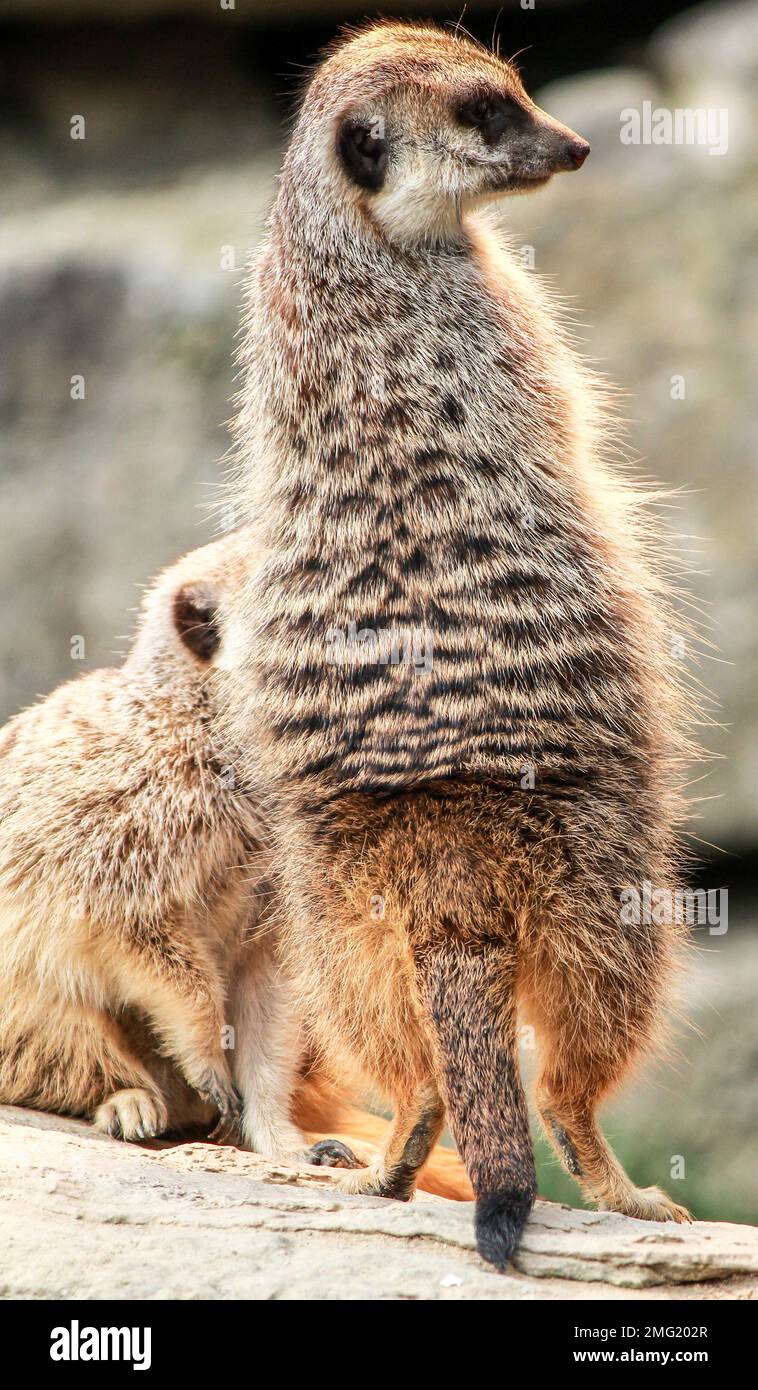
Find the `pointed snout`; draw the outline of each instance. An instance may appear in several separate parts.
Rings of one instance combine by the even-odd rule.
[[[550,136],[550,156],[553,166],[553,172],[572,171],[581,168],[590,152],[590,147],[589,143],[566,127],[557,126],[557,122]]]
[[[546,141],[553,172],[570,171],[581,168],[590,152],[590,144],[568,127],[559,122],[537,107],[539,126]]]

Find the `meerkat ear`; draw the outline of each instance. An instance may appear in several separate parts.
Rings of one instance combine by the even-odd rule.
[[[185,584],[174,594],[173,607],[173,619],[175,628],[182,642],[195,657],[204,662],[209,662],[217,652],[220,645],[220,633],[218,623],[218,605],[216,596],[207,584]]]
[[[388,161],[387,143],[384,137],[383,121],[379,118],[364,120],[348,117],[341,122],[338,133],[337,148],[342,164],[351,180],[359,186],[370,191],[379,191],[385,180]]]

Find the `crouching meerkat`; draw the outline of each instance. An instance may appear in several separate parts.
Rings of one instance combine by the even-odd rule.
[[[247,1146],[263,1154],[316,1162],[349,1157],[344,1146],[323,1144],[313,1152],[289,1116],[300,1050],[269,932],[255,930],[261,912],[263,828],[255,808],[215,756],[210,732],[213,680],[221,657],[218,612],[224,594],[236,585],[251,552],[243,537],[231,536],[192,553],[161,575],[144,598],[135,640],[123,667],[84,674],[10,721],[0,738],[0,1101],[94,1117],[95,1127],[125,1139],[146,1138],[218,1118],[215,1137],[241,1136]]]
[[[211,725],[218,668],[224,662],[223,610],[255,556],[247,537],[235,533],[191,553],[160,575],[144,597],[135,640],[123,667],[80,676],[11,721],[0,734],[0,1101],[92,1117],[97,1128],[128,1141],[217,1122],[215,1136],[236,1138],[255,1152],[300,1163],[352,1163],[347,1144],[327,1139],[325,1130],[338,1129],[367,1158],[382,1141],[387,1123],[349,1103],[346,1092],[301,1056],[301,1034],[277,958],[275,932],[267,916],[266,828],[259,811],[215,752]],[[438,1148],[421,1179],[424,1189],[460,1199],[473,1195],[457,1154]]]
[[[216,667],[218,591],[242,565],[235,540],[196,552],[162,575],[144,598],[136,639],[122,669],[96,671],[69,682],[9,722],[0,741],[0,1100],[93,1116],[97,1127],[126,1139],[150,1137],[219,1112],[218,1136],[234,1130],[241,1106],[224,1044],[231,1023],[253,1050],[237,1069],[254,1071],[256,1049],[277,1053],[276,1024],[265,1037],[266,1012],[276,1013],[273,968],[257,943],[245,947],[260,1001],[257,1039],[226,1003],[226,966],[239,953],[254,911],[248,859],[261,849],[260,825],[247,798],[222,782],[223,768],[213,757],[209,734],[209,676]],[[276,1115],[278,1081],[267,1097],[251,1095],[245,1123],[249,1142],[262,1150],[303,1147],[284,1113]]]
[[[677,870],[684,703],[669,645],[668,593],[655,532],[640,499],[604,453],[603,393],[566,341],[543,289],[476,216],[479,206],[498,196],[536,190],[558,171],[578,169],[589,151],[586,142],[533,105],[512,66],[465,38],[432,27],[387,23],[348,35],[312,75],[286,155],[266,239],[250,273],[234,489],[270,558],[245,581],[234,617],[235,671],[224,682],[224,734],[240,750],[245,775],[271,810],[288,963],[312,1045],[339,1072],[368,1076],[393,1101],[394,1124],[379,1163],[343,1178],[352,1189],[406,1199],[447,1114],[476,1193],[478,1248],[495,1266],[506,1266],[535,1199],[535,1168],[517,1054],[517,1013],[534,1026],[540,1043],[539,1114],[560,1158],[595,1203],[644,1219],[688,1219],[661,1190],[635,1188],[597,1127],[596,1107],[652,1042],[680,944],[678,926],[629,921],[619,899],[629,885],[670,883]]]

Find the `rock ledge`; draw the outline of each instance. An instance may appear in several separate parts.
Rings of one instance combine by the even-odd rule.
[[[471,1205],[422,1196],[410,1205],[340,1193],[328,1171],[314,1169],[301,1174],[234,1149],[205,1143],[126,1145],[95,1134],[85,1123],[0,1106],[0,1243],[5,1251],[0,1296],[7,1298],[247,1299],[395,1299],[456,1300],[664,1298],[751,1298],[758,1295],[758,1229],[722,1223],[697,1223],[690,1227],[656,1226],[612,1214],[590,1213],[540,1201],[528,1226],[513,1274],[501,1276],[485,1267],[475,1252]]]

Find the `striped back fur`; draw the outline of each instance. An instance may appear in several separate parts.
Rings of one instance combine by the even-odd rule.
[[[384,794],[461,776],[518,785],[534,764],[544,791],[609,780],[643,789],[651,820],[660,823],[676,812],[672,771],[683,749],[681,693],[655,528],[642,496],[604,456],[607,413],[603,390],[568,345],[547,294],[475,211],[484,192],[441,151],[460,139],[451,111],[483,70],[525,96],[514,71],[464,38],[425,28],[386,25],[359,34],[326,61],[310,84],[286,159],[266,241],[252,270],[245,328],[236,495],[266,554],[235,615],[245,682],[229,693],[236,744],[247,742],[257,766],[245,770],[261,790],[299,786],[299,802],[312,805],[356,790]],[[382,120],[399,186],[368,199],[349,184],[335,151],[335,132],[347,111]],[[419,218],[396,225],[381,200],[399,196],[403,183]],[[449,218],[419,196],[429,183],[441,188]]]

